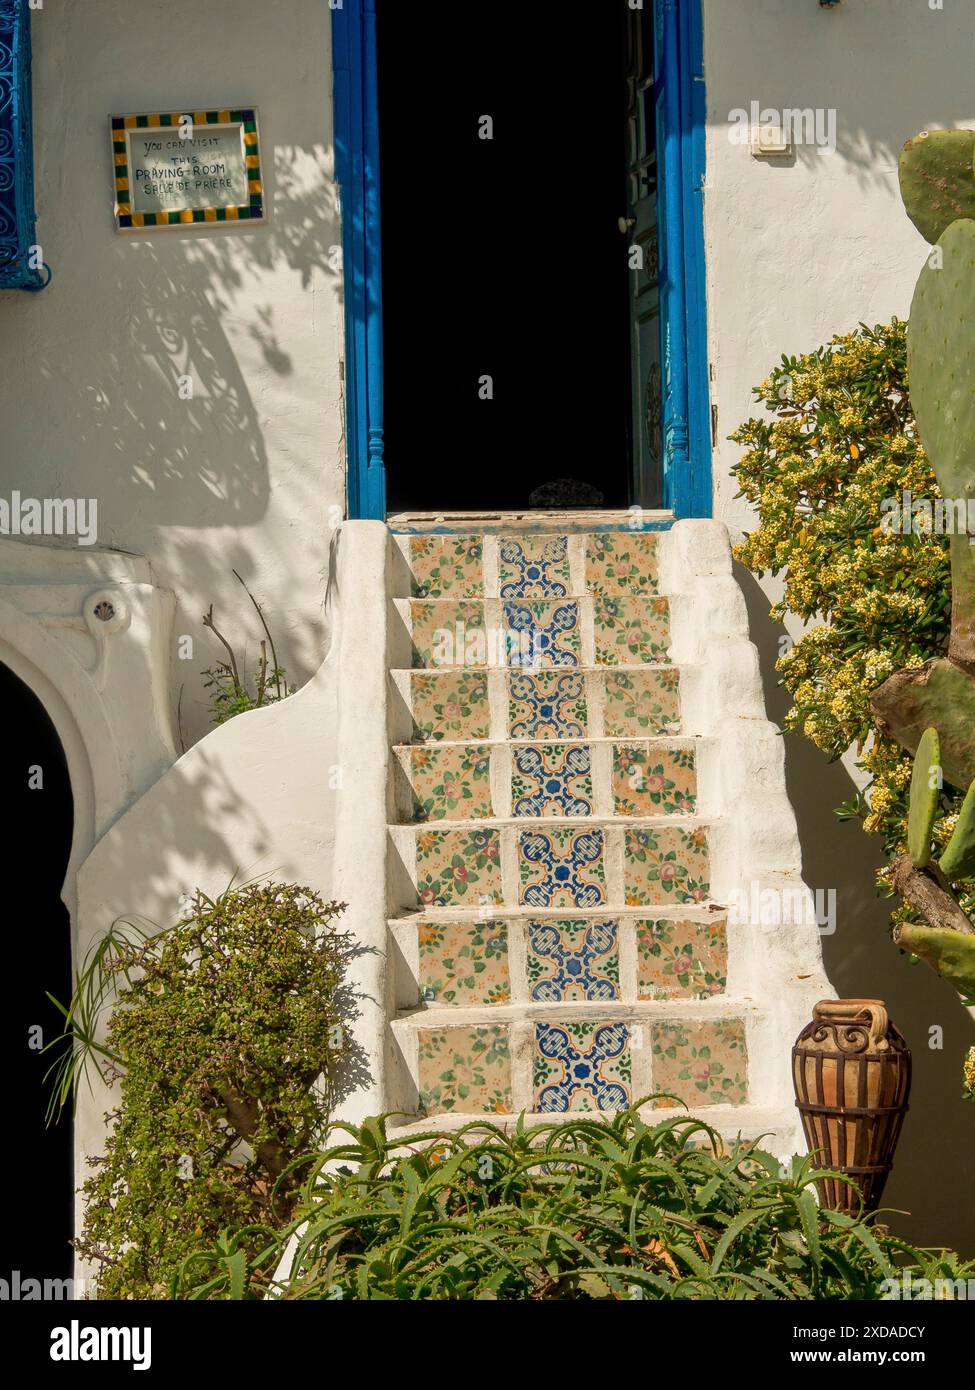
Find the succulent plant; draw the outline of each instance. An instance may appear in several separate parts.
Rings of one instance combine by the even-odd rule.
[[[961,218],[975,218],[975,183],[972,176],[975,157],[975,130],[938,130],[921,132],[906,143],[899,161],[900,191],[908,216],[925,239],[934,244],[950,224]]]
[[[951,885],[975,875],[975,548],[967,531],[968,499],[975,497],[975,374],[970,365],[975,336],[975,131],[926,132],[907,143],[900,160],[900,186],[907,213],[923,235],[937,246],[920,273],[913,299],[908,334],[910,399],[920,435],[945,500],[963,499],[966,525],[951,537],[952,597],[951,632],[947,656],[895,673],[870,696],[879,727],[916,755],[910,791],[908,851],[891,865],[891,885],[926,923],[900,922],[893,933],[898,944],[927,962],[967,999],[975,998],[975,928]],[[958,789],[969,787],[953,833],[938,863],[932,860],[932,841],[943,778]]]

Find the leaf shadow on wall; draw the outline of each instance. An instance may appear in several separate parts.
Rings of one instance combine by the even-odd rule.
[[[41,346],[35,366],[50,383],[51,414],[68,413],[61,430],[83,460],[99,460],[100,479],[110,470],[111,486],[98,497],[109,544],[125,544],[135,529],[180,526],[196,528],[248,525],[260,520],[268,506],[270,483],[264,417],[251,389],[275,377],[292,381],[300,392],[303,366],[281,341],[281,299],[300,292],[283,278],[291,271],[303,291],[326,288],[341,295],[340,270],[333,251],[340,238],[334,186],[321,175],[321,154],[279,146],[265,184],[271,214],[265,225],[117,234],[106,250],[108,267],[78,258],[111,282],[96,292],[113,310],[104,331],[93,333],[93,290],[67,268],[59,272],[57,294],[76,298],[76,305],[62,304],[57,323],[73,326]],[[86,369],[74,375],[64,358],[79,355]],[[254,344],[267,371],[254,361]],[[284,309],[293,319],[293,297]]]
[[[879,898],[874,891],[875,873],[884,863],[877,838],[866,835],[857,823],[840,823],[833,810],[852,796],[857,787],[842,763],[832,763],[805,737],[785,734],[786,787],[798,821],[804,883],[813,890],[836,889],[836,933],[820,937],[827,978],[840,997],[882,999],[914,1054],[911,1103],[882,1205],[906,1214],[887,1217],[894,1232],[917,1244],[952,1247],[968,1257],[975,1257],[975,1212],[971,1200],[970,1153],[975,1111],[962,1092],[962,1065],[967,1049],[975,1044],[975,1023],[955,991],[925,964],[914,964],[889,938],[889,916],[897,900]],[[735,564],[735,573],[746,597],[751,637],[759,651],[768,718],[781,727],[791,702],[774,668],[783,629],[768,617],[769,599],[750,572]],[[943,1029],[941,1050],[929,1047],[931,1028]]]

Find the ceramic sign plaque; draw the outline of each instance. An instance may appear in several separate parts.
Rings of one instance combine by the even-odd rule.
[[[176,113],[145,113],[110,117],[115,180],[116,222],[119,231],[204,224],[260,221],[264,218],[263,189],[257,114],[253,107]]]

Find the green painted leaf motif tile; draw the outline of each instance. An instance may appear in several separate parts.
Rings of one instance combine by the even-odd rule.
[[[470,601],[431,600],[413,599],[410,605],[414,668],[439,669],[453,667],[483,666],[487,664],[487,634],[485,629],[483,604]]]
[[[415,671],[411,676],[411,712],[418,735],[426,741],[488,739],[490,729],[487,675],[482,673],[461,669],[430,673]]]
[[[484,819],[493,815],[490,780],[490,755],[487,749],[475,746],[450,744],[445,746],[411,747],[400,752],[405,773],[409,781],[413,802],[413,821]]]
[[[651,1030],[653,1088],[655,1092],[667,1092],[680,1098],[693,1110],[694,1106],[723,1104],[740,1105],[747,1103],[747,1060],[744,1022],[741,1018],[680,1023],[674,1022],[654,1024]],[[661,1099],[654,1103],[659,1108],[666,1108],[674,1102]]]
[[[427,1005],[463,1007],[509,1003],[511,996],[507,943],[507,925],[503,920],[468,922],[422,921],[418,927],[420,996]]]
[[[727,936],[725,919],[718,918],[703,922],[682,919],[646,921],[637,924],[638,997],[642,1000],[669,999],[705,999],[724,993],[727,982]]]
[[[500,836],[497,830],[485,829],[477,831],[449,830],[425,830],[418,835],[416,853],[416,882],[419,901],[425,906],[478,905],[498,905],[504,900],[500,864]]]
[[[670,644],[669,605],[666,598],[621,597],[597,597],[594,601],[594,619],[596,663],[602,665],[632,665],[666,663]]]
[[[703,828],[687,831],[675,827],[663,826],[658,828],[632,827],[625,830],[624,859],[625,902],[630,905],[692,904],[706,901],[710,892],[707,834]]]
[[[606,671],[604,724],[606,736],[629,738],[674,734],[680,731],[679,671],[675,668],[662,670]]]
[[[591,593],[603,595],[618,595],[622,594],[643,595],[656,594],[658,586],[658,537],[651,533],[627,532],[608,532],[591,535],[587,539],[586,568],[587,588]]]
[[[617,744],[613,751],[613,786],[615,813],[622,816],[645,816],[693,813],[696,806],[696,776],[694,751],[687,749],[662,748],[651,745],[631,745]]]
[[[483,596],[482,540],[479,535],[432,535],[410,537],[409,546],[413,596],[421,598],[474,598]]]
[[[419,1088],[421,1112],[428,1115],[453,1110],[472,1113],[500,1114],[511,1111],[510,1050],[506,1027],[495,1026],[419,1030]]]

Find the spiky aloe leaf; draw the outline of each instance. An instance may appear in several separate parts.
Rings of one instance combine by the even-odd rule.
[[[975,874],[975,781],[972,782],[964,799],[953,834],[939,862],[939,867],[949,880],[968,878]]]
[[[917,868],[925,868],[931,860],[931,841],[934,822],[936,817],[941,778],[940,748],[937,730],[929,726],[921,737],[914,760],[909,801],[908,848],[912,861]]]
[[[901,152],[899,163],[899,178],[901,194],[908,216],[927,241],[934,244],[956,218],[975,218],[975,175],[972,168],[975,155],[975,132],[968,130],[937,130],[923,132],[908,141]]]
[[[966,999],[975,998],[975,936],[944,928],[936,928],[906,923],[899,928],[897,935],[898,945],[925,960]]]

